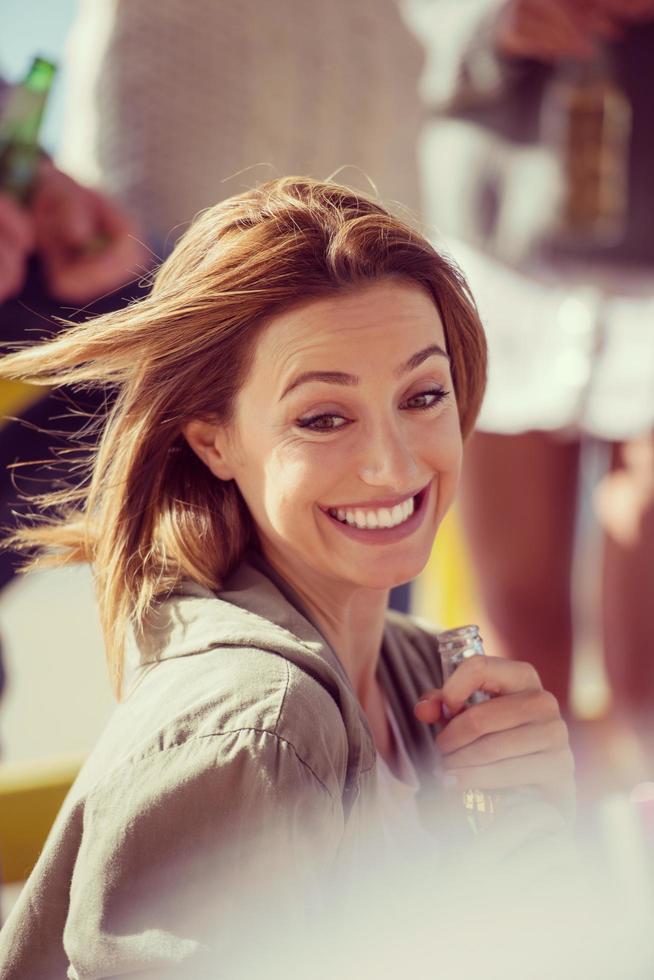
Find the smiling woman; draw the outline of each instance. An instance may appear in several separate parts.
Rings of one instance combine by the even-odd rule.
[[[142,624],[152,603],[187,576],[209,588],[219,588],[271,520],[248,495],[249,481],[263,492],[264,471],[245,465],[240,479],[210,471],[216,453],[200,447],[200,433],[211,439],[216,425],[233,438],[244,423],[263,439],[266,421],[278,442],[272,458],[289,473],[299,465],[299,452],[312,453],[322,469],[352,443],[331,447],[336,436],[306,432],[318,386],[299,386],[299,375],[309,370],[358,377],[361,366],[375,360],[363,383],[344,386],[366,414],[351,428],[377,439],[389,422],[387,375],[393,380],[392,400],[423,394],[419,380],[445,381],[452,389],[448,405],[434,412],[456,422],[463,438],[470,432],[479,409],[485,381],[486,347],[476,310],[461,272],[413,229],[387,213],[379,203],[334,184],[289,178],[270,182],[209,209],[198,218],[157,273],[150,296],[121,311],[68,329],[57,341],[34,346],[0,361],[0,375],[42,384],[115,387],[117,400],[88,463],[89,482],[42,502],[59,508],[62,517],[20,530],[14,547],[39,548],[38,566],[90,560],[94,568],[111,675],[118,694],[123,670],[124,630],[128,622]],[[326,505],[404,493],[433,474],[426,466],[416,475],[383,471],[376,477],[379,493],[356,485],[357,473],[349,472],[349,486],[329,488],[334,500],[314,499]],[[410,430],[421,437],[433,414],[396,407],[392,417],[411,416]],[[414,364],[405,362],[427,343],[438,343],[449,355]],[[387,447],[379,447],[375,467],[386,464]]]
[[[557,827],[571,788],[567,737],[554,702],[525,664],[463,666],[443,689],[436,630],[386,608],[391,587],[416,577],[427,561],[440,522],[455,495],[464,441],[478,413],[485,379],[485,342],[477,313],[462,276],[426,239],[374,201],[331,183],[287,177],[225,201],[201,214],[157,273],[150,297],[0,361],[0,376],[39,383],[114,387],[117,394],[79,484],[41,501],[50,513],[14,536],[20,547],[36,550],[35,564],[89,561],[94,572],[111,673],[121,704],[75,784],[0,940],[2,977],[112,976],[151,970],[158,976],[228,976],[253,976],[248,953],[254,935],[261,949],[278,927],[299,938],[329,880],[340,908],[339,878],[411,841],[432,852],[442,824],[441,789],[433,773],[453,762],[469,769],[477,786],[531,782],[556,802],[538,826]],[[497,697],[452,719],[444,751],[436,746],[441,698],[455,716],[472,686],[488,686]],[[523,819],[518,837],[533,834],[533,824]]]
[[[461,431],[444,329],[434,297],[423,285],[400,276],[392,267],[378,280],[339,290],[276,313],[258,337],[249,374],[236,398],[231,423],[195,419],[183,428],[189,444],[218,479],[235,482],[255,525],[259,549],[286,580],[292,583],[344,664],[364,707],[373,685],[389,589],[415,578],[427,563],[438,525],[453,498],[461,461]]]

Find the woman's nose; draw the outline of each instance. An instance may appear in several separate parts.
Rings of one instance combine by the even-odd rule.
[[[414,487],[418,469],[412,450],[406,443],[399,428],[386,426],[369,432],[364,437],[364,444],[361,455],[360,472],[361,479],[370,486],[383,487],[391,493],[401,493]]]

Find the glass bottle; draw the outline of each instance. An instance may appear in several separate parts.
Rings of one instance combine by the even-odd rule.
[[[13,87],[6,99],[0,119],[0,190],[11,195],[22,204],[27,203],[36,178],[41,151],[38,142],[40,129],[47,100],[57,67],[45,58],[36,57],[22,83]]]
[[[440,632],[438,642],[444,683],[465,660],[471,657],[485,654],[478,626],[474,625],[466,625],[460,627]],[[463,815],[473,833],[477,834],[493,819],[498,803],[498,793],[472,788],[465,788],[462,792],[461,802]],[[488,693],[481,691],[474,691],[466,701],[466,705],[470,706],[484,702],[491,697]]]
[[[560,162],[561,180],[561,195],[555,231],[557,241],[583,245],[610,245],[621,241],[626,228],[629,184],[629,152],[632,113],[629,99],[617,82],[608,48],[602,45],[594,57],[586,61],[567,61],[562,63],[543,101],[542,129],[545,142],[552,146]]]
[[[507,806],[540,798],[538,791],[533,787],[526,786],[510,790],[492,791],[469,787],[463,789],[461,797],[461,813],[472,832],[477,834],[490,824],[499,810]],[[444,683],[466,659],[475,656],[486,656],[478,626],[471,624],[440,632],[438,636],[438,643]],[[490,700],[493,695],[478,689],[470,695],[465,703],[469,707]]]

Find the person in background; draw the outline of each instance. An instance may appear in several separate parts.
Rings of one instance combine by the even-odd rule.
[[[414,215],[422,211],[416,145],[425,112],[416,93],[424,58],[423,49],[404,23],[401,5],[394,0],[279,0],[273,5],[256,1],[196,0],[191,14],[185,0],[82,0],[66,48],[67,87],[58,164],[82,182],[101,186],[138,220],[151,247],[163,258],[198,211],[258,180],[289,173],[310,174],[321,180],[337,172],[337,179]]]
[[[421,143],[426,211],[469,276],[488,330],[490,354],[489,388],[464,466],[461,511],[475,576],[485,612],[484,630],[490,651],[520,659],[528,647],[532,661],[569,716],[573,617],[571,578],[581,451],[588,442],[606,448],[608,471],[595,490],[594,509],[603,531],[601,598],[596,605],[615,716],[646,721],[654,703],[654,676],[649,651],[654,624],[654,440],[654,334],[651,327],[654,298],[654,224],[651,220],[651,176],[654,166],[650,69],[654,53],[654,2],[650,0],[489,0],[461,3],[443,0],[413,3],[414,24],[430,51],[422,87],[435,112]],[[624,226],[611,240],[568,238],[554,219],[560,212],[562,173],[560,149],[549,142],[545,123],[556,96],[584,72],[599,80],[609,66],[611,107],[619,112],[614,139],[627,139]],[[579,153],[569,166],[582,165]]]
[[[28,340],[35,329],[60,329],[55,317],[70,319],[114,309],[145,291],[139,284],[152,263],[151,253],[140,240],[135,224],[110,197],[75,181],[43,154],[27,207],[0,189],[0,341],[3,345]],[[38,483],[42,490],[50,489],[58,474],[51,446],[57,437],[46,429],[53,426],[63,434],[71,430],[71,420],[62,414],[62,399],[14,385],[0,385],[1,412],[4,417],[0,426],[0,524],[5,530],[13,524],[15,512],[22,508],[21,491]],[[4,548],[0,552],[0,590],[9,584],[15,575],[15,556]],[[84,395],[75,399],[80,411],[93,415],[102,404],[98,396]],[[12,463],[23,460],[42,463],[27,471],[10,469]],[[0,654],[0,692],[4,686],[5,676]]]

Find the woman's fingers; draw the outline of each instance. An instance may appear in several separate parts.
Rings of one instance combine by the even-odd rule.
[[[517,787],[534,786],[569,822],[573,820],[575,807],[574,760],[569,747],[568,732],[555,697],[543,689],[538,673],[531,664],[494,657],[474,656],[464,661],[448,679],[442,689],[435,688],[425,693],[414,709],[417,719],[431,724],[449,712],[451,720],[436,734],[436,744],[441,753],[445,785],[457,792],[466,789],[508,791]],[[465,703],[477,691],[485,692],[489,699],[469,706]]]
[[[475,789],[498,790],[533,785],[559,793],[568,788],[574,773],[574,759],[568,747],[555,751],[537,752],[517,757],[501,759],[491,764],[451,768],[449,759],[444,760],[449,786],[459,789]]]
[[[443,752],[444,767],[454,770],[494,763],[504,759],[510,759],[539,752],[563,751],[568,747],[568,728],[561,719],[554,719],[542,724],[522,725],[512,729],[482,736],[473,743],[449,752]]]
[[[480,739],[484,736],[533,724],[540,724],[560,719],[560,712],[557,700],[551,693],[540,689],[505,695],[470,707],[456,715],[435,738],[440,751],[445,754],[453,752]]]
[[[414,709],[417,718],[427,723],[434,723],[443,713],[442,703],[450,717],[457,715],[466,707],[466,702],[474,692],[483,691],[491,697],[527,692],[542,692],[542,685],[536,669],[529,663],[488,656],[473,656],[463,661],[441,688],[433,688],[422,694]],[[525,719],[518,716],[511,726],[522,723]],[[471,716],[473,725],[476,721],[476,713]],[[464,713],[469,716],[470,708]],[[505,724],[496,727],[509,727]],[[480,730],[477,735],[486,733]]]
[[[542,685],[537,671],[530,663],[489,656],[473,656],[463,661],[445,683],[442,690],[443,699],[452,716],[463,709],[468,698],[476,691],[485,692],[492,696],[535,690],[542,690]]]
[[[435,724],[439,719],[441,715],[441,708],[442,692],[438,689],[432,689],[422,695],[420,700],[414,705],[414,715],[420,721],[427,724]]]

